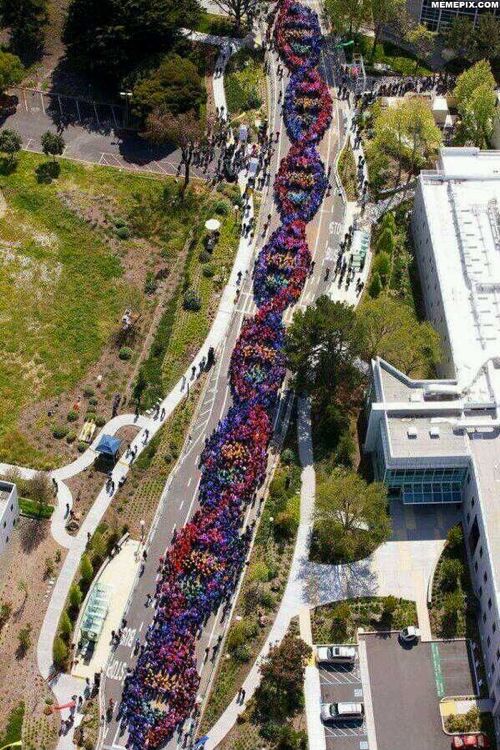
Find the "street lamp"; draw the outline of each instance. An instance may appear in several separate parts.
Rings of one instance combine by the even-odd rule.
[[[124,127],[128,127],[129,121],[129,109],[130,101],[133,95],[132,91],[120,91],[119,94],[121,98],[125,101]]]

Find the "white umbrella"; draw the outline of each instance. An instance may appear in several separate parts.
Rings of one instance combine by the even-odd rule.
[[[216,219],[210,219],[206,221],[205,226],[206,230],[212,232],[218,231],[220,229],[221,223]]]

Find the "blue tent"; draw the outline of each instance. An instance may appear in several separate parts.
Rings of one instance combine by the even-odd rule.
[[[115,457],[119,450],[122,441],[115,437],[108,435],[103,435],[100,440],[95,450],[99,453],[106,455],[106,456]]]

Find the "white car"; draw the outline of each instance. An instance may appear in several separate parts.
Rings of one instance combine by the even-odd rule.
[[[350,664],[354,663],[356,656],[356,649],[351,646],[333,645],[318,646],[316,650],[316,659],[318,663],[345,663]]]
[[[349,721],[362,720],[364,713],[364,707],[362,703],[357,703],[344,702],[340,703],[325,703],[321,705],[321,718],[324,722],[337,721]]]
[[[400,631],[400,636],[401,640],[408,643],[415,642],[420,638],[420,632],[418,628],[414,626],[407,626]]]

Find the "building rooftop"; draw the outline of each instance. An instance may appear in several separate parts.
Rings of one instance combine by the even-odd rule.
[[[437,170],[422,173],[420,180],[428,224],[433,244],[436,276],[440,286],[456,377],[460,388],[469,402],[500,402],[500,151],[481,152],[474,148],[442,148]]]
[[[444,457],[469,456],[469,451],[464,431],[460,429],[454,429],[450,423],[436,417],[416,416],[388,416],[386,421],[391,448],[391,455],[396,458],[433,457]]]
[[[5,509],[9,501],[14,485],[10,483],[6,482],[0,481],[0,516],[2,516]]]

